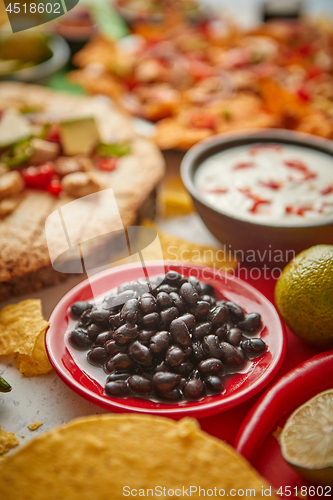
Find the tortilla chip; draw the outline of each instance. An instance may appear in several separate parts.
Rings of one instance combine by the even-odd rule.
[[[45,374],[52,370],[52,366],[49,360],[46,352],[45,343],[45,339],[46,327],[45,330],[40,333],[37,339],[31,357],[23,354],[18,354],[15,360],[16,366],[24,376],[29,377]]]
[[[0,455],[2,455],[7,452],[12,448],[18,445],[19,441],[16,437],[14,433],[15,432],[7,432],[1,429],[1,426],[0,429]]]
[[[34,421],[34,422],[28,425],[28,427],[30,431],[34,431],[36,430],[43,425],[43,422],[39,421]]]
[[[170,217],[186,215],[194,211],[193,204],[190,196],[187,192],[179,176],[166,179],[159,194],[159,201],[160,205],[161,215],[166,217]]]
[[[79,418],[34,439],[6,459],[1,468],[0,481],[0,498],[11,500],[23,499],[28,500],[89,500],[93,498],[97,500],[123,500],[124,496],[162,496],[166,498],[190,495],[168,492],[169,489],[181,491],[192,488],[191,498],[197,500],[204,496],[203,491],[225,490],[225,496],[232,496],[236,499],[244,498],[241,493],[252,490],[251,497],[264,498],[263,489],[269,492],[269,485],[247,461],[230,446],[200,430],[196,420],[188,418],[176,422],[170,419],[160,417],[122,414],[124,415],[101,415]],[[157,495],[157,488],[166,488],[166,494]],[[241,491],[232,495],[231,490]],[[276,498],[272,493],[266,497]]]
[[[16,365],[25,376],[31,376],[48,373],[52,369],[47,356],[44,343],[45,337],[45,333],[49,324],[43,317],[41,306],[41,301],[37,299],[29,299],[16,304],[7,306],[0,311],[0,355],[16,354]]]
[[[201,245],[184,240],[161,230],[156,224],[148,220],[144,220],[142,226],[151,227],[157,230],[163,254],[163,259],[167,261],[176,261],[191,262],[195,264],[201,264],[216,268],[220,270],[231,271],[237,267],[238,263],[237,259],[233,259],[221,248],[213,247]],[[160,246],[152,244],[145,251],[144,256],[145,260],[159,260],[160,256],[159,252]]]

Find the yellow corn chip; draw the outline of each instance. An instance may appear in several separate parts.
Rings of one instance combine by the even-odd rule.
[[[37,339],[31,357],[23,354],[18,354],[15,360],[16,366],[24,376],[29,377],[45,374],[52,370],[52,366],[49,361],[46,351],[45,346],[45,337],[46,327],[39,335]]]
[[[16,365],[25,376],[33,376],[47,373],[52,369],[47,356],[44,343],[46,330],[49,324],[44,318],[41,309],[41,301],[36,299],[29,299],[16,304],[7,306],[0,311],[0,355],[16,354]]]
[[[17,352],[21,354],[31,355],[40,332],[46,330],[48,324],[43,317],[41,309],[41,300],[29,299],[16,304],[7,306],[0,311],[0,355],[11,354]]]
[[[166,217],[179,216],[186,215],[193,212],[193,204],[190,196],[187,192],[180,178],[181,177],[172,177],[164,182],[163,186],[159,195],[159,200],[161,211],[161,215]]]
[[[15,432],[7,432],[1,429],[1,426],[0,429],[0,455],[2,455],[7,452],[12,448],[18,445],[19,441],[16,437],[14,433]]]
[[[201,264],[216,268],[220,270],[231,271],[237,267],[238,261],[235,259],[230,259],[230,256],[221,248],[206,246],[184,240],[161,230],[153,221],[145,220],[142,225],[147,227],[151,227],[157,230],[164,260],[171,261],[173,260],[178,261],[191,262],[195,264]],[[157,242],[144,249],[143,256],[145,261],[160,259],[160,248]]]

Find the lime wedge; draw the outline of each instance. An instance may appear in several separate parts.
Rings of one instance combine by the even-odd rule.
[[[317,395],[298,408],[288,419],[282,431],[280,438],[280,445],[283,458],[296,470],[304,477],[315,484],[328,485],[333,486],[333,389],[330,389]]]

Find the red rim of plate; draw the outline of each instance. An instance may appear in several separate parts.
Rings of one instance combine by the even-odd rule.
[[[317,355],[303,362],[279,379],[259,400],[245,418],[239,430],[235,440],[234,446],[238,452],[242,454],[248,461],[253,462],[258,451],[268,435],[273,429],[278,422],[308,400],[320,392],[332,388],[333,372],[333,350]]]
[[[46,335],[46,348],[52,366],[63,381],[79,395],[109,411],[120,412],[137,412],[168,416],[174,418],[180,418],[185,415],[208,416],[227,410],[245,401],[265,387],[279,370],[285,356],[286,342],[284,327],[274,306],[264,295],[243,280],[206,266],[183,263],[150,262],[146,265],[150,275],[159,274],[162,265],[166,270],[176,270],[187,276],[191,274],[211,284],[222,294],[230,300],[235,301],[245,309],[259,312],[262,316],[264,327],[260,335],[268,345],[269,349],[263,356],[254,360],[249,371],[244,374],[235,374],[227,380],[225,390],[222,394],[209,396],[197,401],[174,403],[174,404],[154,402],[147,399],[130,398],[124,399],[110,397],[103,394],[103,387],[97,382],[89,377],[74,361],[63,341],[68,325],[68,308],[77,300],[91,300],[93,296],[90,283],[94,283],[94,290],[102,294],[126,281],[132,281],[138,278],[143,267],[140,263],[121,266],[100,273],[74,287],[57,304],[50,317],[50,326]]]

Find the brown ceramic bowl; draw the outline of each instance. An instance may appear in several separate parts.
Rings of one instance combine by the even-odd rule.
[[[227,251],[233,251],[240,260],[250,262],[263,262],[281,267],[291,260],[294,255],[305,249],[317,244],[333,244],[333,216],[330,220],[322,221],[311,221],[307,224],[281,225],[275,223],[271,225],[266,223],[250,221],[232,216],[215,207],[205,200],[194,183],[194,174],[202,162],[212,155],[236,147],[261,143],[270,143],[300,146],[332,156],[332,175],[333,173],[333,142],[310,135],[284,130],[275,130],[259,131],[255,130],[229,135],[219,135],[199,143],[189,150],[183,159],[181,166],[181,173],[182,179],[193,200],[196,209],[206,226],[217,239],[226,246]]]

